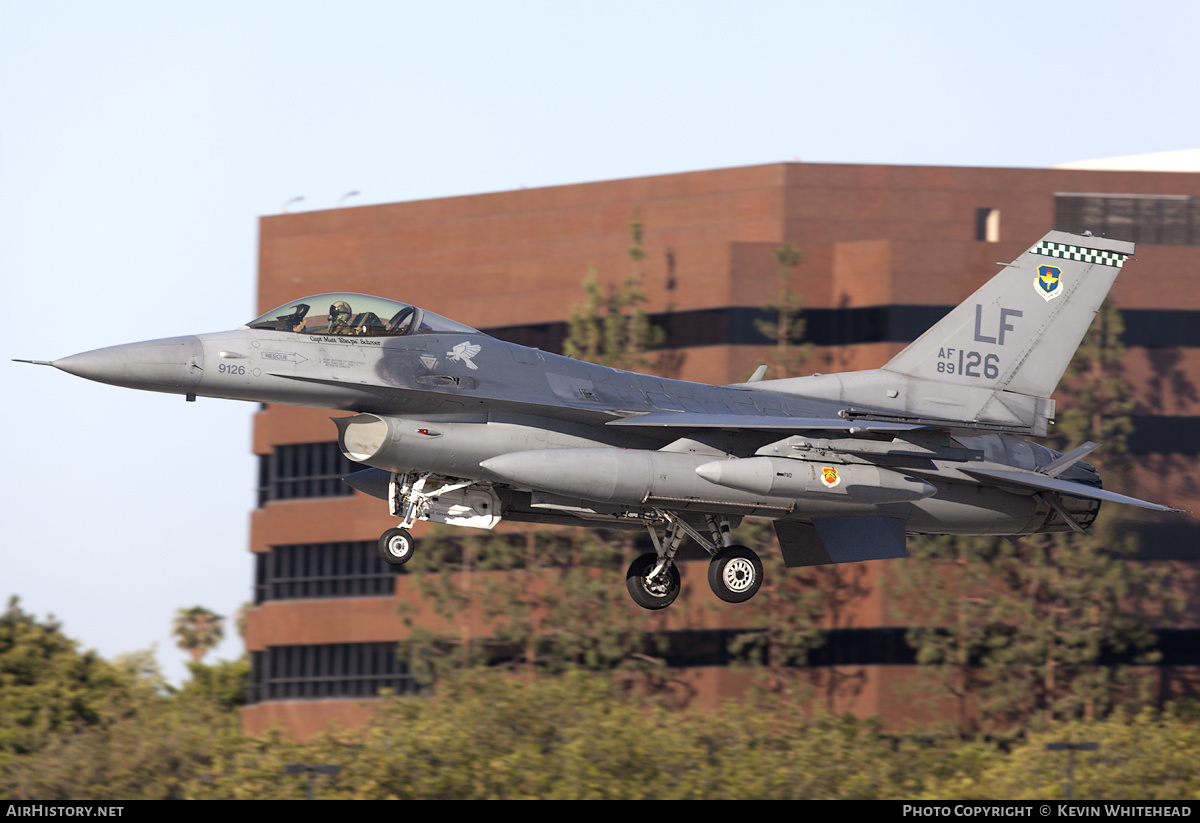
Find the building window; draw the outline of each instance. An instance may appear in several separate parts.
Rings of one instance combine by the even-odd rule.
[[[1158,245],[1200,245],[1200,198],[1187,196],[1110,194],[1063,194],[1055,194],[1055,227],[1060,230],[1076,233],[1090,232],[1094,235],[1119,240]]]
[[[271,501],[325,497],[353,496],[355,490],[340,481],[342,477],[365,468],[343,456],[336,441],[330,442],[281,445],[275,446],[270,454],[259,456],[259,476],[258,503],[260,507]]]
[[[392,642],[374,642],[279,646],[269,647],[263,652],[252,652],[248,702],[253,703],[272,700],[334,698],[364,698],[378,696],[381,689],[388,689],[397,694],[415,693],[417,688],[408,663],[398,657],[399,644]]]
[[[1128,453],[1133,454],[1194,455],[1200,454],[1200,417],[1189,416],[1131,415],[1133,430],[1128,439]]]
[[[976,208],[976,241],[995,243],[1000,241],[1000,210],[996,208]]]
[[[394,578],[401,568],[387,564],[378,555],[376,541],[342,542],[273,546],[269,552],[256,554],[255,605],[270,601],[319,598],[389,596],[394,594]]]

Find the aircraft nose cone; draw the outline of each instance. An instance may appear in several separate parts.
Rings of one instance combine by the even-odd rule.
[[[53,366],[68,373],[96,381],[129,388],[176,393],[188,393],[197,386],[203,371],[203,349],[200,337],[185,336],[116,346],[76,354],[51,362]]]

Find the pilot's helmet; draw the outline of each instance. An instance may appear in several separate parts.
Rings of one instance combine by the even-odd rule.
[[[331,305],[329,311],[329,317],[331,322],[342,321],[348,320],[352,312],[350,306],[344,301],[339,300]]]

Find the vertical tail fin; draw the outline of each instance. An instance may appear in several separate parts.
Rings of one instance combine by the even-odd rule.
[[[1133,243],[1053,231],[1003,269],[881,369],[762,382],[764,389],[845,402],[844,416],[910,422],[941,427],[989,429],[1045,435],[1055,407],[1051,396],[1127,257],[1135,251]]]
[[[1053,231],[1010,264],[884,366],[886,370],[948,384],[1011,392],[1037,398],[1050,398],[1127,257],[1135,251],[1133,243]]]

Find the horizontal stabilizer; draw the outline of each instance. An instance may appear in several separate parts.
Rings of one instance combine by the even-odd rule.
[[[607,426],[683,428],[717,428],[773,431],[833,430],[863,432],[882,432],[907,431],[926,428],[917,424],[867,421],[855,421],[836,418],[799,418],[753,415],[656,412],[643,415],[610,421]]]
[[[1051,491],[1076,497],[1126,504],[1157,511],[1172,512],[1181,512],[1182,510],[1145,501],[1095,487],[1034,473],[998,469],[964,468],[964,472],[983,479],[993,480],[1026,488],[1043,491]]]
[[[906,556],[905,522],[899,518],[880,516],[813,518],[813,524],[784,521],[776,521],[774,525],[786,566],[792,567],[833,564],[871,560],[901,558]]]

